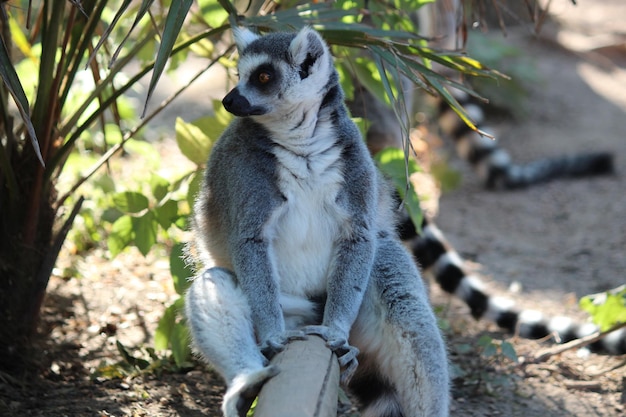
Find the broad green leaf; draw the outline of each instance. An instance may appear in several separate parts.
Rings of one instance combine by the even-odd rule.
[[[154,345],[155,349],[160,350],[165,350],[168,348],[171,338],[172,334],[172,330],[176,322],[176,315],[177,309],[174,305],[170,305],[165,311],[159,322],[154,334]]]
[[[190,123],[201,129],[206,136],[210,139],[212,145],[220,136],[233,119],[233,115],[227,111],[222,104],[221,100],[212,100],[213,115],[202,117],[195,120]]]
[[[178,294],[183,295],[191,283],[190,279],[194,274],[192,267],[184,260],[184,244],[180,243],[176,243],[173,247],[170,253],[170,270],[172,277],[175,290]]]
[[[381,101],[385,103],[389,106],[390,104],[390,100],[381,81],[381,75],[375,63],[370,59],[365,59],[365,57],[358,57],[356,58],[352,58],[348,64],[351,68],[359,81],[367,90]]]
[[[102,190],[105,194],[109,194],[114,193],[116,188],[116,184],[112,177],[106,173],[104,173],[99,176],[93,181],[94,186]]]
[[[393,179],[401,179],[403,183],[405,181],[407,173],[410,175],[420,170],[416,162],[411,158],[407,158],[405,154],[401,149],[395,148],[385,148],[375,156],[375,160],[386,175]]]
[[[488,358],[492,357],[497,354],[497,345],[493,343],[491,343],[484,347],[484,348],[481,354],[483,357]]]
[[[477,345],[484,348],[489,345],[493,344],[493,338],[487,335],[482,335],[477,342]]]
[[[135,214],[141,212],[149,207],[149,202],[147,197],[142,194],[138,192],[127,191],[125,192],[118,193],[113,196],[113,201],[116,207],[120,210],[126,213],[131,213]]]
[[[502,354],[506,357],[512,361],[516,363],[519,361],[517,354],[513,345],[509,342],[502,342],[501,347]]]
[[[39,144],[31,118],[29,113],[30,109],[29,103],[9,55],[6,46],[2,37],[0,37],[0,75],[7,89],[13,98],[23,121],[27,129],[34,151],[42,166],[45,166]]]
[[[198,4],[200,8],[200,11],[205,21],[212,27],[218,27],[226,21],[228,17],[228,13],[217,0],[198,0]]]
[[[613,290],[599,294],[589,295],[582,298],[579,303],[581,308],[588,312],[592,316],[593,320],[600,328],[603,331],[607,330],[617,324],[626,322],[626,286],[622,286]]]
[[[345,59],[336,59],[336,68],[339,75],[339,80],[342,90],[344,91],[345,99],[349,101],[353,100],[354,96],[354,83],[352,79],[352,72],[350,69],[350,58]],[[336,57],[339,54],[335,54]]]
[[[151,211],[147,211],[145,214],[139,217],[132,217],[131,219],[135,237],[134,239],[135,245],[144,256],[148,254],[153,245],[156,243],[156,239],[158,228],[158,223],[155,214]]]
[[[159,206],[155,209],[156,217],[157,221],[162,228],[166,230],[170,228],[173,223],[177,220],[179,216],[178,209],[178,202],[174,200],[166,200],[163,204]]]
[[[107,244],[112,257],[114,257],[118,254],[133,241],[134,233],[132,222],[130,216],[125,215],[118,218],[113,224],[112,229],[107,240]]]
[[[190,179],[188,189],[187,200],[190,208],[192,208],[194,204],[198,194],[200,190],[203,179],[202,171],[196,171]]]
[[[189,346],[190,335],[187,326],[179,321],[173,327],[170,342],[173,357],[177,366],[184,367],[189,363],[191,356],[191,350]]]
[[[170,8],[167,15],[159,49],[155,61],[152,77],[148,88],[148,92],[142,115],[143,118],[147,110],[147,106],[158,81],[163,71],[174,46],[176,40],[189,10],[194,0],[180,0],[171,2]]]
[[[167,180],[160,176],[155,174],[152,174],[150,180],[150,187],[153,195],[157,201],[161,201],[167,194],[169,192],[170,184]]]
[[[182,118],[177,118],[175,127],[177,144],[182,153],[191,161],[199,166],[205,163],[215,140],[205,134],[202,129],[194,124],[185,122]]]
[[[9,17],[9,23],[12,41],[14,45],[18,48],[23,55],[27,57],[32,61],[37,61],[37,56],[33,53],[33,49],[30,43],[22,30],[20,26],[16,21],[11,14]]]
[[[415,227],[420,230],[422,222],[423,216],[418,196],[408,180],[411,174],[420,171],[416,162],[406,154],[403,150],[395,148],[385,148],[374,157],[380,170],[390,179],[403,200],[403,202]]]

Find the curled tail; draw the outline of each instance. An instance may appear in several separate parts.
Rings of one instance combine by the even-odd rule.
[[[484,283],[466,271],[463,260],[447,241],[443,234],[434,223],[429,222],[425,219],[419,236],[409,219],[401,223],[399,229],[401,237],[408,245],[424,272],[431,274],[445,292],[458,296],[469,308],[475,320],[486,319],[495,323],[502,329],[528,339],[541,339],[553,335],[558,343],[563,343],[589,335],[597,331],[598,327],[590,323],[582,324],[566,317],[548,317],[537,311],[516,309],[512,300],[491,296],[488,292]],[[616,355],[626,354],[626,329],[623,328],[588,346],[591,351]]]
[[[512,189],[524,187],[559,178],[578,177],[610,174],[614,172],[613,155],[608,152],[597,152],[547,157],[525,164],[514,164],[508,152],[499,146],[496,140],[481,135],[469,128],[446,104],[442,103],[440,110],[439,124],[442,132],[453,139],[459,156],[470,163],[487,189]],[[486,132],[490,129],[483,126],[484,118],[484,113],[479,104],[471,102],[467,94],[460,92],[454,92],[457,98],[480,129]]]

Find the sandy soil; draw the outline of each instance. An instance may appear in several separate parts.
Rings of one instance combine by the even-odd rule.
[[[463,174],[463,185],[441,197],[437,222],[460,252],[475,263],[497,293],[514,297],[521,306],[586,319],[575,304],[580,296],[625,284],[626,262],[626,30],[623,24],[626,6],[622,0],[604,0],[601,6],[581,3],[576,9],[563,1],[555,1],[552,9],[560,25],[545,26],[541,40],[512,30],[508,39],[535,58],[542,79],[531,89],[529,116],[523,120],[500,122],[498,138],[517,160],[523,161],[550,154],[602,149],[614,151],[617,173],[611,177],[555,182],[516,192],[498,193],[484,191],[465,165],[452,162]],[[145,354],[158,319],[174,297],[165,249],[146,258],[131,250],[110,261],[104,249],[96,249],[85,255],[71,256],[66,250],[49,288],[42,329],[50,338],[41,347],[42,374],[23,381],[0,374],[0,416],[217,416],[223,386],[216,376],[199,365],[187,372],[171,372],[166,365],[156,372],[111,379],[93,376],[100,364],[114,364],[122,359],[115,345],[118,340],[135,355]],[[617,416],[626,414],[626,385],[624,359],[596,355],[581,359],[575,352],[567,352],[540,364],[515,364],[500,358],[485,359],[478,354],[477,341],[482,334],[505,339],[488,324],[469,321],[466,308],[433,288],[433,300],[448,328],[452,365],[462,373],[453,383],[453,416]],[[177,109],[190,121],[206,109],[207,93],[213,85],[209,82],[187,96]],[[525,360],[549,344],[512,339],[518,355]],[[62,269],[71,266],[79,272],[72,279],[62,278]],[[513,282],[521,284],[521,293],[510,294],[508,290]],[[171,141],[164,144],[163,155],[174,153]],[[172,135],[173,119],[165,119]],[[166,86],[159,93],[167,95]]]

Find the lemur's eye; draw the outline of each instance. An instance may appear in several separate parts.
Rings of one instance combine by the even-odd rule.
[[[258,80],[261,84],[265,84],[269,82],[270,81],[272,77],[271,76],[268,72],[260,72],[258,75]]]
[[[280,79],[280,75],[273,66],[269,63],[265,64],[262,64],[255,69],[249,76],[249,81],[251,85],[264,91],[269,88]]]

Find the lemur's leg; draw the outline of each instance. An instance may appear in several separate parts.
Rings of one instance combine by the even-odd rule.
[[[350,384],[350,388],[360,399],[364,406],[361,417],[385,416],[390,417],[448,417],[449,399],[449,380],[445,345],[431,308],[424,286],[414,262],[398,241],[388,238],[380,238],[370,285],[351,335],[351,341],[361,352],[359,359],[360,365]]]
[[[249,305],[243,293],[237,285],[231,272],[221,268],[212,268],[206,270],[196,278],[186,294],[186,314],[193,338],[193,344],[198,353],[218,371],[226,381],[228,389],[224,397],[222,409],[226,417],[239,417],[245,415],[263,383],[278,372],[277,368],[266,365],[267,361],[258,348],[254,334]]]

